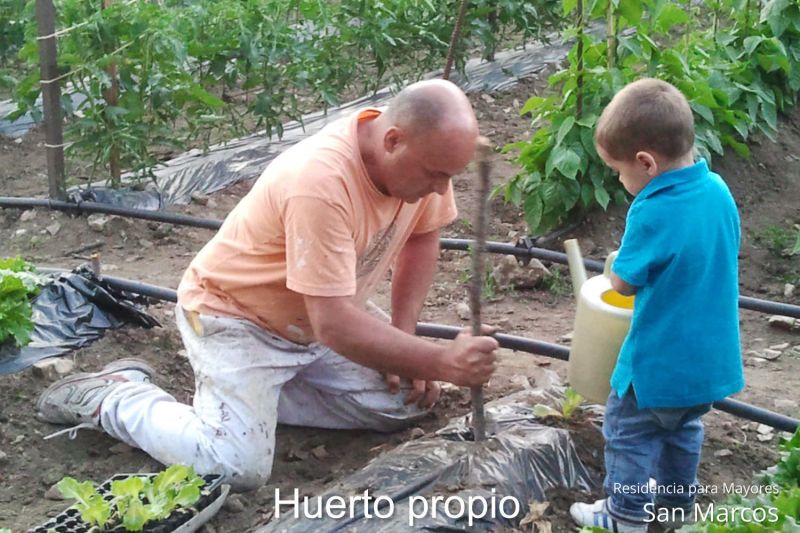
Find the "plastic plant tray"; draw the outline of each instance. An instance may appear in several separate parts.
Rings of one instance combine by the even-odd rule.
[[[221,476],[216,474],[200,476],[207,482],[202,488],[202,494],[200,499],[193,507],[198,511],[193,514],[176,510],[168,517],[162,520],[146,523],[141,531],[145,533],[190,533],[196,531],[213,516],[217,513],[223,504],[230,490],[229,485],[223,484]],[[93,533],[101,531],[94,527],[82,521],[78,509],[69,508],[37,527],[28,530],[28,533],[46,533],[53,531],[60,533]],[[107,501],[113,498],[110,489],[112,481],[122,480],[132,477],[144,477],[153,478],[158,474],[116,474],[101,484],[97,490]],[[128,532],[123,525],[119,524],[103,531],[115,533],[123,533]]]

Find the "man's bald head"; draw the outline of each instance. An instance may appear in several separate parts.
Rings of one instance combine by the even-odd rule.
[[[470,103],[468,99],[458,86],[446,80],[437,79],[418,82],[405,88],[393,98],[386,111],[387,117],[391,123],[406,130],[412,136],[427,133],[454,129],[477,132],[478,126]]]

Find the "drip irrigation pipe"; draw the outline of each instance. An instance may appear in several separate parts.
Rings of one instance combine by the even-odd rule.
[[[87,201],[75,203],[47,199],[0,197],[0,208],[19,208],[46,207],[52,209],[66,211],[80,210],[141,218],[179,225],[185,225],[210,229],[219,229],[223,221],[183,215],[169,214],[147,210],[119,207],[101,203]],[[535,247],[536,240],[524,237],[516,245],[496,242],[487,242],[485,249],[488,252],[515,256],[522,261],[533,258],[567,265],[566,253]],[[743,296],[739,296],[739,308],[765,313],[791,317],[800,319],[800,306]],[[474,241],[466,239],[441,238],[440,243],[442,249],[468,251]],[[595,272],[603,272],[604,262],[584,258],[585,269]]]
[[[221,221],[184,215],[172,214],[149,210],[114,206],[109,204],[87,201],[70,202],[50,199],[22,198],[0,197],[0,207],[22,208],[37,207],[46,207],[54,210],[67,211],[83,211],[110,214],[157,221],[181,225],[186,225],[210,229],[219,229],[222,223]]]
[[[738,417],[768,425],[776,429],[793,433],[800,424],[798,420],[736,400],[726,398],[712,404],[717,409],[732,414]],[[569,350],[566,346],[505,334],[499,333],[492,336],[498,340],[500,347],[549,357],[566,361],[569,357]],[[173,302],[177,302],[177,292],[171,289],[140,283],[120,278],[103,276],[103,280],[113,287],[160,300]],[[444,339],[454,339],[462,329],[457,327],[419,322],[415,333],[421,336]],[[64,272],[69,269],[45,268],[37,268],[40,273],[55,273]]]

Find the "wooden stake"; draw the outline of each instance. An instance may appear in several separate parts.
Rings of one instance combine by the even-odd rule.
[[[119,83],[116,63],[112,62],[105,68],[111,80],[111,86],[103,93],[108,107],[116,107],[119,103]],[[120,149],[116,142],[113,142],[110,151],[110,162],[109,162],[111,177],[111,183],[113,188],[119,188],[121,181]],[[109,8],[112,4],[112,0],[102,0],[102,10]],[[110,122],[110,116],[107,112],[109,123],[109,128],[114,129]]]
[[[481,300],[483,284],[483,260],[486,243],[487,215],[486,217],[489,180],[491,146],[489,140],[483,136],[478,139],[477,158],[479,170],[479,181],[476,194],[475,241],[472,251],[472,274],[470,288],[471,323],[473,336],[481,336]],[[471,391],[475,442],[486,439],[486,424],[484,408],[483,387],[473,387]]]
[[[55,31],[55,9],[52,0],[36,0],[36,12],[39,41],[40,73],[46,136],[46,158],[48,171],[49,193],[51,199],[66,200],[65,183],[65,168],[63,144],[63,133],[62,114],[60,104],[60,87],[58,81],[57,53]]]

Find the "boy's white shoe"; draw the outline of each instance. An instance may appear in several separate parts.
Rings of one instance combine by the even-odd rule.
[[[647,533],[647,524],[624,521],[613,517],[609,513],[607,507],[607,499],[602,499],[597,501],[592,504],[586,503],[574,503],[570,508],[570,515],[580,526],[597,527],[603,528],[614,533]]]

